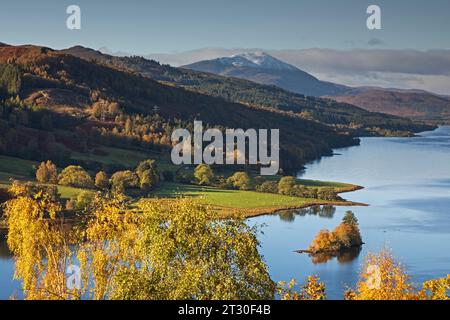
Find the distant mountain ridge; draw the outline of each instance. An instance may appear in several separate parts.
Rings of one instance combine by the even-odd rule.
[[[158,81],[163,84],[181,87],[187,90],[220,98],[230,102],[247,105],[258,109],[273,110],[298,116],[347,131],[358,136],[375,135],[407,134],[407,132],[421,132],[425,128],[423,124],[411,122],[411,120],[379,113],[369,112],[363,109],[347,103],[339,103],[326,99],[303,95],[284,90],[277,86],[260,84],[242,78],[229,77],[182,68],[176,68],[137,56],[119,57],[110,55],[88,48],[77,46],[61,51],[86,60],[129,72],[133,72]],[[279,64],[280,62],[269,59],[262,59],[261,54],[250,57],[243,56],[247,64],[253,65],[267,62]],[[284,70],[291,67],[282,66]]]
[[[267,85],[274,85],[292,92],[309,96],[323,97],[340,102],[351,104],[372,112],[379,112],[392,115],[406,117],[417,120],[428,121],[435,123],[450,123],[450,97],[435,94],[422,90],[406,90],[391,88],[365,87],[349,87],[320,80],[296,67],[282,61],[262,52],[250,53],[234,55],[233,56],[201,61],[183,67],[188,69],[217,74],[224,76],[240,78]]]
[[[446,124],[450,123],[450,98],[443,96],[430,93],[425,91],[405,90],[388,90],[380,88],[367,88],[363,90],[348,91],[345,95],[331,96],[329,98],[339,102],[349,103],[374,112],[379,112],[424,121],[441,124]]]
[[[252,53],[250,52],[232,56],[202,61],[184,66],[183,68],[204,72],[218,74],[223,76],[241,78],[265,85],[274,85],[293,92],[309,96],[319,96],[340,94],[349,89],[348,87],[327,82],[318,79],[294,66],[277,59],[265,53],[261,52]]]

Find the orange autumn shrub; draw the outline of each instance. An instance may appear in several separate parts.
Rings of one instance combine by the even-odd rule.
[[[339,225],[331,232],[327,230],[322,230],[318,233],[316,237],[309,246],[309,250],[313,253],[330,252],[337,251],[348,248],[361,246],[363,242],[361,237],[359,228],[358,221],[352,212],[348,211],[344,217],[342,223]]]

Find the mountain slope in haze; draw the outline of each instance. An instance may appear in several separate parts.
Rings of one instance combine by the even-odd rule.
[[[357,89],[348,92],[344,95],[330,96],[329,98],[339,102],[349,103],[355,105],[372,112],[379,112],[403,117],[407,117],[416,120],[433,122],[434,123],[450,123],[450,98],[422,91],[404,90],[392,90],[377,88],[368,88],[364,89]]]
[[[7,88],[9,93],[3,101],[0,96],[1,115],[6,124],[0,126],[0,152],[10,152],[16,146],[12,155],[42,161],[34,155],[63,154],[67,151],[50,153],[46,145],[39,145],[42,140],[50,140],[82,153],[99,143],[109,145],[151,147],[156,137],[159,144],[165,136],[165,146],[170,147],[171,130],[177,127],[191,125],[194,119],[202,120],[205,126],[224,128],[263,129],[280,128],[280,165],[287,171],[295,171],[306,162],[331,153],[333,148],[358,144],[352,133],[289,113],[280,110],[259,108],[188,90],[169,84],[161,83],[140,74],[81,58],[48,48],[33,46],[1,46],[0,54],[0,70],[6,70],[0,77],[0,89]],[[50,138],[35,138],[52,135]],[[69,142],[66,135],[72,135]],[[144,62],[153,65],[151,61]]]
[[[161,65],[155,61],[145,59],[141,57],[117,57],[109,55],[87,48],[78,46],[62,51],[86,60],[122,70],[127,70],[166,84],[173,85],[210,96],[219,97],[227,101],[246,105],[259,109],[285,112],[332,126],[359,136],[371,135],[402,134],[422,131],[432,128],[406,119],[378,113],[373,113],[346,103],[338,103],[330,100],[301,95],[280,88],[276,86],[264,85],[243,79],[224,76],[181,68],[175,68],[168,65]],[[235,63],[258,64],[289,70],[293,67],[272,59],[263,59],[260,55],[251,59],[239,60]]]
[[[274,85],[289,91],[307,95],[327,97],[335,101],[354,105],[371,112],[375,112],[410,118],[416,120],[438,123],[450,123],[450,98],[436,95],[425,91],[415,90],[405,90],[378,88],[362,87],[353,88],[337,84],[321,81],[309,74],[295,67],[263,53],[248,53],[234,56],[202,61],[185,66],[189,69],[250,80],[258,83]]]
[[[246,79],[257,83],[269,85],[274,85],[289,91],[309,96],[313,96],[334,95],[345,92],[348,88],[344,86],[322,81],[296,67],[281,61],[271,56],[261,52],[247,53],[211,60],[199,62],[184,66],[184,68],[203,72],[207,72],[221,75],[229,77],[234,77]]]

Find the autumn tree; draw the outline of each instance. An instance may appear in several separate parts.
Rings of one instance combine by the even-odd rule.
[[[66,285],[66,266],[72,256],[69,247],[70,237],[58,221],[61,206],[44,192],[40,191],[30,196],[28,187],[16,182],[9,191],[15,198],[7,202],[5,209],[5,213],[8,230],[7,244],[14,256],[16,270],[13,277],[22,281],[25,299],[67,299],[78,296],[75,291],[69,292]]]
[[[339,250],[339,246],[338,246],[333,233],[325,229],[324,230],[320,230],[319,232],[311,243],[309,247],[309,250],[314,253],[317,253],[325,250],[330,251],[334,251]]]
[[[358,247],[363,244],[359,228],[358,221],[353,212],[347,211],[341,223],[331,232],[327,230],[321,230],[309,246],[309,250],[314,253],[328,252],[337,251],[354,247]]]
[[[127,171],[119,171],[113,174],[110,179],[111,183],[112,190],[116,193],[124,193],[128,190],[126,189],[138,188],[140,184],[139,178],[136,173],[129,170],[125,170]]]
[[[420,292],[420,296],[425,299],[432,300],[450,300],[450,294],[449,296],[450,288],[450,273],[446,277],[438,279],[427,281],[423,284],[422,290]]]
[[[80,247],[77,254],[78,260],[83,271],[82,278],[82,290],[88,299],[102,300],[107,299],[127,298],[123,293],[128,284],[131,286],[138,280],[133,278],[134,271],[147,269],[148,264],[141,249],[142,243],[142,234],[139,228],[142,216],[130,210],[125,197],[120,194],[108,195],[102,196],[97,195],[91,203],[89,217],[84,235],[86,240]],[[138,292],[143,287],[136,287],[136,295],[131,296],[127,299],[139,299]]]
[[[275,181],[266,181],[261,184],[256,186],[255,191],[263,193],[278,193],[278,183]]]
[[[75,208],[78,210],[85,210],[90,204],[93,200],[94,196],[95,196],[93,192],[89,191],[82,191],[76,196],[75,201]]]
[[[54,184],[58,183],[58,179],[57,168],[55,164],[53,164],[49,159],[47,162],[43,162],[41,163],[36,171],[36,180],[41,183],[49,183]]]
[[[278,184],[278,191],[280,194],[287,195],[291,195],[293,188],[296,183],[296,179],[294,177],[290,176],[286,176],[281,178]]]
[[[58,177],[58,183],[61,185],[82,188],[94,188],[94,182],[90,176],[87,171],[86,171],[80,166],[76,166],[72,165],[67,167],[62,171]]]
[[[97,198],[91,206],[95,208],[86,230],[87,240],[78,256],[86,276],[83,283],[94,283],[89,293],[91,298],[100,299],[208,299],[268,299],[273,298],[275,287],[269,276],[267,269],[257,249],[258,245],[254,229],[249,227],[242,221],[233,220],[221,221],[210,220],[211,212],[203,206],[189,199],[174,200],[170,202],[158,201],[145,201],[139,205],[139,214],[134,213],[128,209],[126,203],[118,198],[107,199]]]
[[[251,186],[251,181],[249,175],[245,172],[237,172],[227,179],[227,184],[232,187],[237,189],[244,190],[249,190]]]
[[[151,278],[155,280],[155,286],[158,299],[190,299],[207,300],[224,299],[228,300],[253,299],[268,299],[273,297],[275,286],[269,276],[267,268],[258,251],[259,243],[256,236],[256,230],[247,226],[244,221],[231,219],[223,221],[211,220],[211,212],[203,206],[189,199],[183,199],[169,204],[148,202],[143,205],[144,227],[143,249],[147,254],[153,268]]]
[[[354,226],[358,226],[358,220],[355,215],[352,211],[346,211],[346,212],[342,220],[342,222],[348,225]]]
[[[195,168],[194,175],[196,182],[200,185],[211,185],[213,182],[215,176],[210,166],[206,164],[200,164]]]
[[[107,173],[103,171],[100,171],[96,174],[95,179],[95,186],[100,189],[108,189],[110,185],[109,177],[108,177]]]
[[[160,176],[155,160],[146,160],[139,163],[136,169],[136,173],[139,178],[139,185],[141,189],[146,192],[150,191],[153,188],[158,184],[160,180]]]
[[[356,289],[347,291],[345,295],[346,299],[355,300],[414,300],[420,298],[417,291],[410,280],[410,276],[406,273],[402,265],[394,259],[389,249],[385,249],[376,254],[369,254],[366,258],[362,271],[360,275],[360,279],[356,286]]]
[[[15,193],[16,198],[18,195],[16,190],[20,190],[20,195],[22,196],[33,197],[37,194],[46,194],[47,198],[56,203],[60,201],[60,195],[58,189],[55,185],[51,185],[35,184],[31,182],[25,182],[14,180],[11,185],[10,190],[15,190],[16,194]],[[12,191],[8,191],[9,195]]]
[[[321,188],[318,192],[317,197],[320,199],[330,201],[334,201],[339,200],[338,196],[334,190],[333,188]]]
[[[296,282],[294,279],[287,284],[283,281],[279,283],[278,290],[281,300],[326,300],[326,290],[325,285],[318,277],[314,275],[315,276],[309,276],[305,284],[301,286],[300,290],[298,291],[295,290]]]

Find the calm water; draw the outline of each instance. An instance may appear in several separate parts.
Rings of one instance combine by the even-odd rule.
[[[295,279],[303,281],[307,275],[316,274],[326,283],[329,298],[340,299],[345,288],[354,285],[365,254],[369,251],[373,252],[378,251],[387,244],[417,282],[444,276],[450,271],[450,127],[442,127],[436,131],[424,133],[420,138],[363,138],[361,146],[336,150],[337,155],[308,165],[302,178],[333,181],[351,182],[365,187],[364,190],[343,195],[349,200],[370,204],[370,207],[332,207],[314,208],[251,219],[251,223],[264,224],[264,234],[260,236],[262,244],[261,251],[267,261],[272,278],[276,281]],[[324,228],[333,229],[341,220],[345,211],[350,209],[355,212],[360,222],[361,230],[365,244],[361,252],[355,252],[320,263],[313,261],[306,255],[296,254],[294,250],[306,248],[317,232]],[[12,293],[20,294],[18,282],[12,281],[13,263],[4,243],[0,237],[0,299],[8,298]]]
[[[363,186],[364,190],[342,195],[347,199],[357,202],[368,203],[370,207],[338,207],[334,210],[327,208],[320,210],[303,210],[295,214],[285,213],[281,215],[264,216],[250,220],[259,224],[265,224],[261,238],[262,250],[274,280],[304,279],[307,275],[316,274],[325,282],[329,298],[341,299],[343,291],[349,286],[353,287],[357,280],[357,274],[367,252],[376,252],[387,245],[392,249],[393,253],[405,266],[416,282],[444,276],[450,272],[450,127],[442,127],[435,131],[423,133],[419,138],[363,138],[361,146],[336,150],[337,155],[308,165],[301,177],[309,179],[348,182]],[[333,229],[341,220],[346,210],[353,210],[359,219],[363,239],[366,243],[361,252],[353,252],[343,257],[335,258],[324,263],[313,263],[307,255],[292,252],[298,249],[305,249],[320,229]]]

